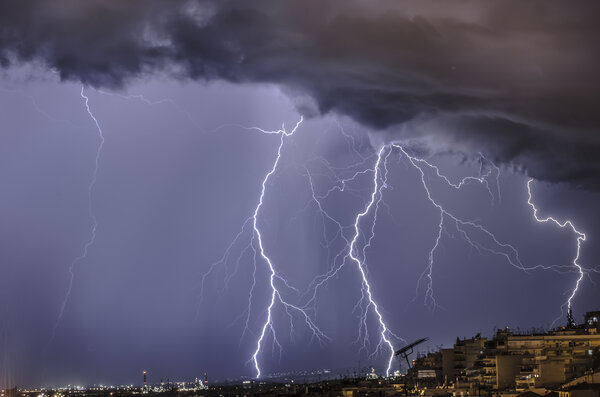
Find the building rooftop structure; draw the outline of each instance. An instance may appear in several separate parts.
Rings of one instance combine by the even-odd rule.
[[[421,385],[448,385],[464,383],[474,385],[485,390],[510,390],[521,391],[539,388],[555,388],[600,368],[600,336],[599,327],[600,311],[586,313],[583,323],[578,325],[569,320],[566,326],[549,331],[517,332],[507,329],[498,330],[492,338],[485,338],[478,334],[472,338],[458,339],[452,348],[448,348],[416,358],[411,377],[418,380]]]

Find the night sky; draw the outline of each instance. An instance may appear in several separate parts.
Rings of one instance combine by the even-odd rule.
[[[564,325],[569,296],[576,321],[587,311],[600,309],[600,189],[600,71],[598,2],[520,1],[267,1],[41,0],[0,2],[0,386],[140,383],[141,370],[149,371],[149,381],[194,379],[207,372],[210,379],[249,377],[287,371],[370,366],[385,374],[390,350],[425,335],[431,338],[422,351],[506,326],[522,330]],[[536,221],[527,189],[529,179],[538,218],[553,217],[566,227]],[[577,234],[571,227],[585,234],[576,267]],[[269,261],[274,268],[275,303],[269,311],[272,294]]]

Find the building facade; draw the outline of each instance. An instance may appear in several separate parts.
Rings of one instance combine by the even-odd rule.
[[[547,332],[518,333],[508,329],[498,330],[493,338],[489,339],[479,336],[468,339],[458,339],[453,347],[416,358],[413,370],[413,378],[427,370],[430,375],[432,370],[436,371],[438,384],[452,384],[467,382],[488,390],[527,389],[545,387],[556,387],[587,373],[592,369],[600,367],[600,336],[599,327],[600,312],[588,312],[585,317],[584,323],[578,326],[564,327]]]

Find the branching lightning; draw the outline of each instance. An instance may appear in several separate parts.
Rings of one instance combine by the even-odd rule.
[[[390,373],[394,349],[390,338],[401,339],[392,332],[384,321],[380,308],[374,298],[372,288],[368,280],[365,262],[366,252],[374,236],[377,213],[383,200],[383,189],[387,188],[387,178],[388,172],[386,163],[391,153],[390,147],[384,147],[374,156],[361,157],[360,163],[343,169],[357,169],[375,156],[376,160],[373,166],[353,172],[352,176],[345,178],[334,177],[334,186],[322,195],[317,195],[311,171],[307,166],[302,167],[309,184],[312,199],[306,204],[314,203],[322,218],[324,231],[324,245],[329,249],[334,240],[340,239],[343,243],[333,258],[329,271],[314,278],[305,292],[301,294],[300,300],[305,304],[297,305],[285,300],[280,291],[281,287],[300,293],[298,289],[292,286],[288,282],[277,270],[271,258],[266,251],[259,223],[267,187],[271,177],[277,170],[282,154],[284,143],[296,130],[302,120],[289,133],[283,128],[277,131],[269,131],[254,127],[243,127],[268,134],[279,134],[280,141],[275,160],[272,167],[263,179],[258,203],[252,216],[247,219],[220,259],[209,266],[207,272],[202,276],[201,293],[206,279],[217,267],[229,261],[233,250],[252,224],[252,238],[242,251],[236,262],[236,269],[244,251],[251,249],[254,254],[253,261],[254,267],[252,284],[249,295],[248,306],[244,313],[246,317],[242,338],[249,330],[250,312],[256,280],[256,255],[267,265],[269,272],[270,297],[266,312],[266,319],[257,335],[256,346],[251,359],[257,378],[262,375],[259,359],[267,337],[272,337],[274,346],[281,352],[282,347],[277,337],[273,314],[276,307],[280,306],[289,317],[291,329],[293,333],[293,314],[299,315],[314,337],[320,342],[330,339],[319,329],[314,320],[318,290],[349,263],[354,263],[361,277],[361,297],[355,308],[360,309],[358,337],[357,341],[362,345],[361,349],[367,351],[370,337],[367,324],[369,313],[373,313],[376,317],[378,325],[378,342],[370,356],[387,351],[386,374]],[[351,225],[344,225],[330,214],[324,207],[322,201],[326,199],[335,191],[344,192],[348,185],[360,177],[372,173],[372,189],[365,207],[357,214]],[[365,238],[361,231],[361,224],[367,216],[372,216],[370,232]],[[327,238],[325,233],[326,223],[334,225],[336,232],[332,238]],[[331,172],[335,174],[334,168],[323,159],[320,159]],[[365,241],[359,248],[359,241]]]
[[[163,98],[155,100],[148,99],[147,97],[142,94],[135,94],[123,95],[115,93],[102,90],[97,90],[97,92],[103,95],[112,96],[117,96],[125,100],[137,100],[149,106],[154,106],[166,104],[169,105],[178,112],[184,115],[193,126],[200,128],[190,112],[186,110],[175,101],[171,98]]]
[[[364,265],[364,250],[370,244],[374,231],[376,218],[374,218],[371,230],[372,232],[367,244],[363,250],[363,256],[362,261],[357,254],[357,240],[360,235],[360,225],[361,219],[369,213],[375,204],[376,209],[382,196],[379,186],[379,178],[380,168],[383,152],[387,148],[383,147],[378,151],[377,160],[374,169],[374,176],[373,178],[374,186],[371,197],[364,210],[357,215],[354,224],[354,235],[350,243],[348,254],[349,258],[356,263],[362,278],[363,287],[363,291],[369,301],[363,312],[363,321],[361,322],[366,332],[367,328],[366,323],[367,312],[368,308],[372,307],[378,319],[380,334],[380,339],[376,349],[378,352],[385,344],[389,349],[389,353],[386,370],[386,376],[389,376],[391,368],[394,353],[394,349],[392,344],[388,337],[389,330],[384,321],[378,306],[373,297],[370,285],[368,281]],[[382,186],[386,185],[387,171],[387,167]],[[388,150],[388,156],[385,157],[384,162],[385,163],[389,154]],[[379,200],[376,199],[379,195]]]
[[[546,223],[551,222],[562,228],[570,228],[577,236],[577,250],[571,266],[557,265],[544,266],[540,265],[526,267],[522,263],[517,250],[513,245],[500,242],[496,236],[477,222],[463,220],[452,214],[434,199],[427,183],[424,168],[434,170],[435,174],[449,186],[455,189],[459,189],[468,182],[477,182],[484,185],[494,200],[494,196],[490,188],[487,178],[491,173],[491,168],[479,177],[467,177],[456,183],[451,182],[448,178],[441,173],[438,167],[422,159],[409,155],[401,144],[391,144],[396,148],[408,159],[410,163],[420,174],[420,178],[428,199],[440,212],[438,227],[434,243],[429,253],[428,262],[426,269],[421,276],[419,283],[423,278],[427,278],[427,288],[425,294],[425,304],[431,304],[434,308],[438,305],[435,300],[433,288],[433,275],[434,255],[439,246],[444,230],[444,220],[449,219],[464,240],[479,252],[486,252],[491,254],[504,256],[509,264],[525,272],[538,269],[554,271],[560,273],[570,272],[574,269],[578,274],[577,280],[565,304],[561,306],[561,312],[565,306],[570,309],[574,298],[586,273],[597,272],[596,268],[585,268],[578,263],[580,256],[581,245],[586,239],[586,235],[578,230],[570,220],[561,222],[552,217],[540,218],[537,209],[532,201],[531,185],[532,179],[527,182],[528,204],[532,209],[535,220],[540,223]],[[499,168],[490,162],[492,168],[496,169],[496,182],[498,201],[500,201]],[[470,232],[479,232],[488,239],[489,245],[485,245],[474,237]],[[552,322],[553,326],[560,317]],[[485,157],[480,154],[481,158],[486,161]],[[417,285],[417,295],[419,287]]]
[[[1,87],[0,86],[0,91],[8,93],[13,93],[28,99],[31,103],[35,111],[41,115],[49,120],[54,122],[67,124],[73,127],[77,127],[72,121],[65,119],[57,118],[52,115],[45,110],[40,107],[36,99],[31,95],[23,91]]]
[[[336,275],[350,261],[356,264],[361,278],[361,297],[353,309],[359,311],[359,328],[356,342],[361,345],[360,350],[368,351],[369,338],[368,315],[372,309],[377,321],[379,335],[377,344],[370,355],[371,358],[378,354],[388,350],[385,373],[387,377],[390,374],[394,350],[391,338],[402,341],[403,339],[394,334],[385,323],[379,307],[373,296],[372,288],[369,282],[365,265],[366,253],[374,237],[378,211],[383,199],[383,189],[387,188],[387,178],[388,174],[387,161],[391,153],[388,147],[382,147],[376,154],[376,159],[374,167],[355,172],[348,178],[336,180],[334,186],[321,196],[316,195],[313,180],[308,168],[305,168],[312,194],[312,199],[316,204],[320,214],[336,226],[337,230],[334,239],[340,237],[344,240],[345,244],[341,251],[337,253],[333,260],[331,268],[327,273],[317,276],[310,285],[309,291],[312,291],[307,305],[315,306],[319,288]],[[352,235],[349,239],[345,235],[346,227],[336,220],[324,209],[322,201],[335,191],[343,192],[348,184],[361,175],[369,174],[373,173],[372,188],[368,201],[362,211],[357,214],[351,226]],[[358,243],[361,236],[361,221],[372,212],[373,214],[368,236],[362,239],[366,242],[359,251]],[[360,155],[363,164],[367,158]],[[332,168],[328,167],[332,172]]]
[[[206,281],[218,266],[225,265],[234,257],[235,271],[225,277],[225,288],[236,273],[244,256],[251,254],[253,268],[247,307],[238,318],[245,318],[240,344],[248,332],[255,336],[255,347],[248,362],[253,366],[256,378],[262,377],[261,357],[270,337],[274,348],[282,355],[283,347],[277,335],[276,310],[288,316],[291,333],[298,318],[320,344],[330,339],[317,324],[316,316],[318,295],[321,288],[351,264],[360,276],[360,296],[354,307],[358,320],[356,344],[372,358],[378,355],[385,356],[385,375],[390,376],[395,342],[404,340],[392,331],[384,319],[382,307],[376,300],[376,293],[369,279],[367,257],[375,237],[378,218],[382,206],[389,207],[384,200],[384,190],[392,187],[388,183],[388,160],[395,152],[410,167],[416,171],[428,201],[438,212],[433,240],[428,252],[425,267],[418,280],[414,299],[419,297],[425,283],[424,304],[434,309],[439,307],[434,290],[434,272],[435,262],[443,237],[452,229],[471,247],[480,253],[500,256],[516,269],[526,272],[539,269],[567,273],[577,273],[577,279],[566,301],[561,307],[570,310],[585,276],[592,272],[600,273],[600,268],[586,268],[579,263],[582,245],[586,240],[586,234],[577,229],[571,220],[560,221],[551,216],[543,218],[533,201],[531,186],[533,179],[527,181],[527,204],[531,207],[535,221],[539,223],[552,223],[562,229],[570,229],[576,236],[576,253],[570,265],[525,266],[514,246],[501,240],[478,221],[461,218],[446,207],[432,193],[430,178],[440,181],[449,188],[459,190],[470,184],[478,184],[485,188],[493,203],[501,203],[500,168],[479,153],[479,176],[467,176],[455,182],[442,173],[439,167],[424,159],[411,154],[403,144],[396,142],[384,145],[366,156],[356,145],[356,139],[337,124],[350,152],[360,160],[347,167],[336,168],[323,158],[315,158],[328,172],[327,177],[332,184],[319,192],[314,178],[316,173],[306,164],[300,168],[308,183],[310,197],[304,209],[314,206],[321,220],[323,229],[322,244],[327,250],[328,270],[314,278],[306,290],[301,291],[289,282],[277,265],[268,251],[260,225],[267,190],[273,176],[278,172],[286,142],[296,133],[303,121],[302,117],[289,132],[284,126],[274,131],[228,123],[212,131],[231,126],[275,136],[280,140],[273,163],[260,184],[260,193],[252,214],[247,217],[219,260],[211,264],[201,278],[199,311]],[[98,133],[99,143],[96,149],[92,176],[87,188],[87,209],[91,224],[89,239],[84,243],[81,254],[69,264],[69,283],[52,331],[51,342],[55,337],[73,289],[76,266],[88,257],[89,251],[95,242],[98,224],[93,205],[93,194],[97,181],[105,137],[99,122],[91,108],[83,85],[80,94],[87,113]],[[266,265],[269,289],[264,321],[255,334],[251,329],[251,315],[257,281],[257,269],[260,263]],[[361,198],[364,203],[349,224],[337,219],[327,209],[325,202],[332,194],[347,193]],[[138,100],[150,106],[168,104],[186,116],[190,122],[196,124],[191,114],[170,98],[153,101],[141,95],[128,95],[121,98]],[[72,124],[69,120],[56,119],[39,107],[34,98],[21,92],[0,88],[0,91],[15,92],[30,99],[38,113],[53,121]],[[350,186],[363,177],[370,180],[368,197],[361,197],[361,192],[352,190]],[[288,291],[293,291],[301,303],[294,303],[285,297]],[[326,232],[331,225],[335,229],[332,236]],[[374,318],[376,333],[368,323]],[[233,252],[239,246],[243,247],[235,257]],[[331,248],[335,242],[338,247],[334,252]],[[116,95],[103,91],[97,92],[107,95]]]
[[[93,208],[93,191],[97,181],[98,174],[101,155],[105,140],[103,132],[97,119],[94,115],[89,104],[89,98],[85,93],[85,87],[82,85],[80,94],[84,102],[87,113],[93,122],[97,130],[100,141],[96,151],[94,163],[94,167],[91,180],[88,186],[88,215],[92,222],[90,237],[83,247],[82,253],[71,262],[69,268],[69,282],[67,290],[59,311],[58,315],[52,330],[52,341],[56,335],[56,332],[62,318],[73,287],[74,277],[74,269],[76,265],[87,257],[89,249],[95,242],[97,228],[98,224]]]
[[[426,173],[431,173],[450,188],[458,190],[471,183],[476,183],[485,187],[493,203],[501,201],[498,167],[480,154],[480,175],[461,178],[458,182],[453,182],[434,165],[424,159],[413,156],[399,143],[384,145],[372,155],[364,155],[357,149],[355,140],[338,125],[345,140],[352,152],[360,158],[359,162],[348,167],[336,168],[322,158],[317,158],[330,172],[332,184],[323,194],[317,194],[312,173],[306,165],[302,168],[310,186],[311,198],[306,207],[314,203],[322,219],[324,246],[329,250],[335,240],[342,241],[342,247],[333,255],[328,272],[315,277],[304,294],[295,288],[277,269],[265,246],[259,223],[270,178],[278,171],[285,143],[296,131],[302,123],[302,117],[290,132],[285,127],[272,131],[257,127],[233,126],[279,137],[279,143],[273,164],[262,180],[258,201],[251,216],[244,221],[241,229],[231,242],[220,259],[211,264],[201,280],[200,305],[202,300],[206,279],[219,266],[228,262],[241,239],[250,234],[249,240],[237,256],[235,272],[225,278],[225,287],[237,271],[243,256],[250,251],[253,261],[252,283],[249,291],[244,327],[239,344],[250,329],[251,310],[254,298],[258,260],[267,265],[270,294],[265,319],[256,335],[256,346],[250,359],[258,379],[262,374],[260,360],[267,338],[272,338],[272,344],[281,354],[283,348],[277,336],[274,313],[278,306],[287,315],[293,333],[295,317],[300,318],[316,340],[323,342],[330,339],[315,322],[316,303],[319,289],[335,276],[349,263],[355,264],[361,279],[361,295],[354,308],[358,313],[359,323],[357,341],[365,352],[370,351],[371,358],[378,354],[386,355],[385,374],[390,375],[394,351],[393,340],[402,341],[388,326],[374,297],[373,289],[369,281],[366,263],[367,252],[375,236],[378,214],[382,205],[388,206],[383,199],[384,191],[388,187],[388,159],[396,149],[418,173],[428,201],[440,212],[433,244],[428,254],[427,264],[417,284],[417,298],[422,280],[426,279],[425,304],[433,308],[441,307],[436,301],[434,291],[434,266],[436,253],[449,223],[469,245],[479,252],[502,256],[509,264],[524,272],[540,268],[567,272],[564,266],[524,266],[515,247],[502,241],[476,221],[460,219],[433,197]],[[325,209],[323,202],[334,192],[356,194],[347,187],[359,178],[372,174],[372,187],[367,202],[351,224],[344,225]],[[73,260],[69,268],[70,277],[69,286],[53,331],[53,339],[64,312],[73,285],[75,265],[86,257],[96,238],[97,221],[92,206],[92,194],[97,178],[100,158],[104,142],[103,132],[89,105],[89,100],[82,86],[81,95],[85,102],[86,109],[99,134],[100,142],[96,153],[94,173],[88,188],[88,211],[92,224],[90,239],[84,245],[82,254]],[[551,217],[540,219],[531,197],[530,180],[527,185],[529,196],[528,204],[532,207],[537,222],[552,222],[563,228],[569,226],[577,235],[577,254],[573,263],[580,274],[566,304],[569,309],[586,271],[578,262],[581,244],[586,238],[570,221],[560,222]],[[171,99],[151,101],[140,95],[129,95],[122,98],[139,100],[150,106],[167,103],[182,111],[193,122],[190,114],[184,111]],[[371,312],[377,323],[377,343],[373,349],[369,349],[370,339],[368,319]],[[282,295],[282,289],[299,293],[302,304],[293,304]],[[333,225],[336,230],[333,237],[328,238],[325,232],[326,224]],[[351,175],[344,178],[338,177],[338,171],[351,171]],[[370,222],[366,234],[361,226],[368,218]],[[489,178],[495,178],[495,188],[490,185]],[[374,158],[374,165],[366,166]]]
[[[268,267],[269,274],[270,298],[266,311],[266,318],[261,328],[256,344],[256,348],[250,360],[255,368],[257,379],[262,375],[259,359],[266,338],[270,335],[273,339],[273,343],[282,353],[282,347],[278,339],[274,325],[273,312],[276,306],[280,305],[288,316],[293,330],[293,314],[299,316],[315,338],[319,341],[323,341],[329,339],[318,327],[304,308],[293,304],[284,298],[280,291],[281,287],[295,290],[282,275],[278,273],[272,260],[265,248],[262,234],[259,225],[259,219],[263,205],[267,187],[271,177],[278,169],[285,141],[294,134],[304,120],[301,118],[291,131],[287,131],[284,125],[280,130],[274,131],[265,130],[258,127],[241,127],[248,130],[254,130],[266,134],[277,134],[280,139],[275,159],[271,168],[262,181],[258,202],[251,217],[245,221],[240,231],[232,241],[221,259],[210,266],[208,270],[202,277],[202,287],[203,289],[206,277],[212,273],[215,267],[227,261],[232,249],[243,235],[248,225],[252,224],[252,238],[244,250],[251,249],[254,253],[254,275],[249,297],[245,326],[243,334],[249,330],[249,320],[253,294],[256,283],[256,253]]]
[[[263,341],[269,331],[275,342],[281,350],[281,346],[277,340],[275,329],[273,325],[272,312],[275,305],[278,301],[282,305],[288,315],[291,317],[290,310],[300,314],[309,328],[317,339],[327,339],[327,337],[316,325],[308,314],[303,309],[288,302],[282,296],[274,282],[278,276],[271,259],[267,254],[263,245],[262,235],[258,226],[258,219],[263,203],[267,184],[270,178],[275,172],[279,163],[283,146],[286,137],[293,135],[302,121],[302,117],[291,132],[287,132],[284,127],[279,133],[281,137],[277,153],[276,159],[271,169],[266,175],[262,182],[260,195],[258,204],[255,209],[253,216],[253,228],[259,250],[260,255],[269,268],[270,274],[269,283],[272,290],[271,295],[270,302],[267,309],[267,318],[262,327],[252,359],[256,372],[256,377],[259,378],[261,374],[258,358],[262,347]]]
[[[443,207],[432,195],[426,179],[425,169],[433,170],[437,176],[449,186],[455,189],[459,189],[467,183],[474,181],[485,185],[489,193],[493,196],[486,178],[490,175],[491,171],[487,172],[480,177],[465,177],[458,183],[453,183],[445,176],[441,174],[439,168],[425,160],[410,155],[401,144],[393,143],[393,147],[397,148],[408,160],[411,165],[419,172],[422,185],[425,190],[427,198],[439,211],[440,216],[434,243],[429,253],[427,266],[421,277],[417,286],[417,296],[421,279],[426,278],[425,304],[435,308],[439,306],[435,299],[433,285],[433,274],[434,258],[444,232],[445,220],[449,220],[469,245],[481,253],[485,252],[496,255],[503,256],[509,264],[523,271],[528,270],[522,263],[518,252],[515,247],[509,244],[500,242],[495,235],[478,223],[470,220],[464,220],[456,216]],[[473,233],[481,233],[488,241],[488,245],[476,239]]]
[[[322,194],[317,194],[312,174],[308,167],[302,167],[310,185],[311,197],[305,208],[314,203],[323,223],[323,245],[329,250],[335,240],[342,241],[342,248],[332,257],[328,271],[315,277],[303,294],[296,288],[278,271],[265,247],[259,224],[267,187],[280,162],[285,141],[293,135],[302,122],[302,118],[290,132],[284,128],[273,131],[260,128],[229,124],[219,127],[213,131],[229,126],[280,136],[280,141],[273,165],[262,181],[260,195],[253,214],[245,220],[240,231],[231,242],[220,259],[210,265],[207,272],[202,275],[200,297],[201,305],[206,279],[219,266],[229,262],[233,251],[248,233],[251,237],[239,253],[235,262],[235,271],[225,278],[225,287],[238,270],[241,260],[249,251],[252,255],[253,269],[247,307],[242,314],[245,318],[240,344],[250,329],[251,310],[255,293],[258,258],[267,265],[269,276],[270,297],[266,312],[266,318],[257,335],[256,347],[250,359],[258,379],[262,374],[259,360],[267,338],[271,337],[275,348],[282,354],[282,346],[277,337],[273,314],[278,305],[288,317],[293,332],[295,314],[299,316],[315,338],[321,342],[329,339],[316,324],[315,318],[318,290],[335,276],[349,263],[354,263],[361,277],[361,296],[354,308],[359,312],[359,324],[357,341],[361,346],[361,350],[369,351],[369,339],[368,314],[373,313],[377,322],[378,340],[369,357],[389,351],[386,360],[386,375],[390,374],[394,349],[392,339],[402,341],[386,324],[381,311],[373,296],[373,289],[369,282],[366,261],[367,252],[374,238],[378,214],[382,205],[390,209],[383,199],[383,192],[388,186],[388,159],[395,148],[420,175],[420,179],[428,200],[440,212],[434,240],[428,255],[427,264],[417,284],[416,299],[424,279],[426,287],[423,302],[434,309],[441,306],[436,301],[434,291],[434,271],[435,257],[444,234],[450,226],[476,251],[501,256],[511,265],[522,271],[541,269],[562,272],[572,271],[566,266],[524,266],[514,245],[502,242],[491,232],[476,221],[462,219],[448,210],[432,195],[427,176],[430,172],[452,189],[459,190],[471,182],[485,186],[493,204],[502,200],[499,180],[500,169],[480,153],[480,176],[467,176],[455,183],[442,173],[439,168],[426,160],[409,154],[402,144],[394,143],[383,146],[373,155],[364,155],[357,149],[354,137],[346,133],[338,122],[340,131],[353,154],[359,157],[360,162],[341,169],[332,166],[323,158],[317,158],[333,175],[331,187]],[[334,192],[359,195],[347,187],[358,178],[369,174],[373,176],[369,199],[363,209],[356,216],[352,224],[345,225],[330,214],[324,207],[323,202]],[[85,258],[89,248],[94,242],[97,223],[91,208],[91,192],[95,184],[99,158],[104,140],[100,126],[89,107],[88,100],[82,88],[82,96],[85,100],[86,108],[100,134],[101,141],[96,158],[96,168],[89,188],[90,198],[90,215],[93,224],[91,237],[84,247],[83,254],[74,260],[70,268],[71,277],[68,291],[59,316],[60,321],[73,283],[73,268],[77,262]],[[585,269],[578,262],[581,244],[585,239],[585,235],[577,230],[570,221],[561,223],[552,217],[541,219],[537,216],[537,210],[531,201],[530,180],[527,185],[529,194],[528,204],[533,208],[536,222],[552,222],[563,228],[569,226],[577,235],[577,255],[573,262],[579,276],[566,304],[569,309],[584,275],[597,269]],[[167,103],[182,111],[193,122],[192,116],[169,98],[153,102],[140,95],[127,95],[123,99],[137,99],[151,106]],[[281,288],[299,293],[303,304],[293,304],[282,296]],[[329,238],[325,234],[326,224],[334,225],[336,232]],[[336,172],[354,170],[349,177],[340,178]],[[367,234],[360,226],[368,217],[370,221]],[[363,167],[374,158],[376,163],[372,166]],[[490,184],[490,178],[495,178],[495,186]]]
[[[298,292],[277,270],[265,249],[263,238],[258,223],[269,179],[277,171],[285,139],[293,134],[297,127],[291,132],[284,130],[268,131],[255,127],[247,128],[270,134],[279,134],[281,140],[273,166],[262,181],[260,198],[254,212],[246,221],[219,261],[212,264],[202,278],[202,287],[207,276],[212,273],[215,267],[229,261],[233,249],[252,224],[252,238],[239,255],[236,264],[237,270],[242,254],[251,249],[254,254],[253,282],[250,290],[243,335],[249,330],[250,312],[256,280],[256,255],[269,267],[270,300],[266,310],[267,316],[258,335],[252,361],[258,378],[262,375],[259,358],[267,336],[272,336],[274,345],[281,351],[282,347],[277,338],[273,317],[274,308],[279,304],[289,316],[292,329],[292,312],[300,313],[311,331],[320,341],[328,339],[317,326],[314,319],[319,290],[350,263],[355,264],[362,283],[360,298],[354,307],[359,319],[357,341],[362,351],[369,352],[372,359],[377,353],[386,355],[386,376],[391,370],[394,348],[393,340],[403,341],[390,330],[374,297],[373,288],[369,281],[366,263],[367,252],[375,236],[378,213],[383,205],[389,208],[383,199],[385,189],[390,188],[388,181],[388,159],[396,150],[418,174],[427,199],[440,213],[433,242],[428,254],[427,263],[417,285],[416,298],[425,279],[424,303],[434,309],[441,306],[437,303],[434,292],[434,272],[435,258],[444,234],[452,228],[474,249],[481,254],[490,254],[502,257],[512,266],[523,272],[540,269],[561,272],[570,271],[566,266],[524,266],[518,251],[512,244],[503,242],[476,220],[463,219],[452,212],[433,196],[428,177],[433,176],[450,188],[459,190],[471,183],[482,185],[489,194],[492,202],[501,202],[500,169],[480,153],[480,176],[467,176],[454,183],[437,166],[424,159],[410,154],[401,143],[393,143],[383,146],[373,155],[362,155],[340,125],[340,130],[350,149],[359,159],[358,163],[342,168],[333,167],[325,158],[315,158],[329,173],[321,175],[331,180],[331,186],[319,195],[314,180],[314,174],[307,165],[301,167],[307,180],[311,195],[302,212],[313,204],[321,218],[323,230],[323,247],[328,250],[329,268],[325,273],[316,276],[299,298],[304,304],[294,305],[284,300],[279,289],[284,288]],[[360,197],[359,193],[349,188],[351,184],[368,175],[372,176],[372,185],[367,202],[351,224],[345,224],[327,211],[324,202],[333,194],[348,192]],[[578,281],[567,302],[569,306],[586,271],[596,271],[596,269],[585,269],[578,264],[580,243],[586,239],[569,221],[560,223],[553,218],[539,219],[535,211],[536,221],[541,222],[553,221],[562,227],[570,226],[578,235],[578,252],[574,263],[579,273]],[[373,349],[369,348],[371,337],[369,323],[370,312],[377,323],[377,342]],[[342,246],[332,255],[329,251],[335,241]],[[334,229],[333,236],[327,234],[326,230],[331,225]],[[376,158],[373,165],[364,167],[372,158]],[[340,177],[338,172],[345,172],[347,177]],[[491,178],[495,178],[495,186],[490,183]],[[362,227],[368,218],[368,227]],[[529,204],[533,207],[530,194]]]
[[[565,304],[560,309],[566,305],[568,311],[572,308],[572,301],[578,292],[580,284],[585,274],[582,266],[578,263],[580,256],[581,245],[586,239],[586,235],[578,230],[575,227],[571,220],[568,220],[561,222],[551,216],[544,218],[540,218],[538,215],[538,210],[532,200],[531,184],[534,179],[528,179],[527,186],[528,198],[527,202],[532,209],[534,218],[538,223],[546,223],[550,222],[553,223],[561,228],[565,228],[569,227],[577,236],[576,238],[577,244],[576,254],[572,262],[578,273],[578,277],[574,287],[571,292]],[[553,324],[557,321],[555,320]]]

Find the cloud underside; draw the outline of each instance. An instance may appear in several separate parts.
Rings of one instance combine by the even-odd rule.
[[[274,83],[294,95],[309,97],[313,106],[303,107],[302,112],[333,113],[348,116],[388,140],[421,138],[437,150],[483,151],[497,161],[518,167],[539,180],[566,182],[589,189],[600,189],[600,112],[599,55],[596,42],[600,32],[598,1],[567,2],[542,0],[525,2],[513,0],[499,2],[453,1],[285,1],[228,2],[129,0],[44,0],[16,1],[0,0],[0,61],[4,67],[29,61],[40,62],[59,73],[62,79],[75,80],[97,87],[119,88],[130,80],[149,73],[167,73],[181,79],[224,80],[236,83]]]

